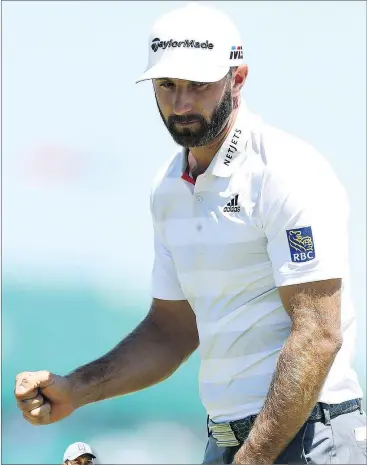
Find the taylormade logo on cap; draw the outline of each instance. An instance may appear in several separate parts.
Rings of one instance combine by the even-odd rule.
[[[209,42],[207,39],[205,42],[200,42],[193,39],[186,39],[182,41],[178,41],[173,39],[167,41],[163,41],[159,38],[155,38],[152,42],[151,47],[154,52],[157,52],[159,48],[165,49],[170,47],[174,48],[178,47],[197,48],[207,49],[211,50],[214,48],[214,44]]]

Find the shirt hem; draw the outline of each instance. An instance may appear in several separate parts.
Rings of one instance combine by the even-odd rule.
[[[208,413],[209,418],[215,423],[223,423],[241,420],[250,416],[254,415],[258,415],[262,409],[263,405],[257,409],[250,410],[244,414],[238,415],[225,415],[221,414],[217,415],[211,415]],[[353,393],[352,392],[348,395],[340,396],[328,396],[327,394],[319,397],[317,402],[319,402],[330,405],[340,404],[347,401],[355,399],[364,399],[363,392]]]

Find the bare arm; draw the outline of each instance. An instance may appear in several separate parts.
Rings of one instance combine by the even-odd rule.
[[[234,463],[239,464],[271,464],[291,441],[305,422],[316,403],[320,391],[336,355],[342,343],[340,316],[340,299],[341,279],[332,279],[318,282],[281,287],[279,291],[284,307],[290,316],[292,321],[291,332],[280,353],[271,385],[263,408],[256,420],[249,437],[236,455]]]
[[[167,301],[154,299],[149,313],[137,328],[108,353],[96,360],[75,370],[67,376],[71,385],[76,408],[86,404],[138,391],[158,383],[169,377],[196,349],[199,343],[195,315],[187,301]]]

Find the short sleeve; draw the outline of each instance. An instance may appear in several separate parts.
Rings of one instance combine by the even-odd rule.
[[[261,219],[267,240],[267,249],[272,265],[275,282],[277,287],[308,282],[337,278],[342,278],[346,275],[348,267],[348,224],[349,210],[347,197],[344,189],[330,168],[324,169],[313,176],[297,179],[297,173],[280,174],[269,171],[264,177],[261,206]]]
[[[178,280],[177,274],[171,254],[169,252],[163,244],[159,237],[158,233],[155,230],[154,237],[154,251],[155,253],[152,274],[152,294],[153,298],[165,300],[186,300],[185,296]]]
[[[163,300],[186,300],[186,298],[179,282],[174,262],[172,256],[164,242],[155,217],[154,206],[154,193],[152,190],[150,200],[150,204],[154,235],[154,260],[151,279],[152,293],[152,297]]]

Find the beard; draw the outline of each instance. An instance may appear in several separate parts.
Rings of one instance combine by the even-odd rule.
[[[167,120],[163,115],[156,99],[157,104],[160,115],[165,125],[175,142],[179,145],[186,148],[205,146],[214,140],[223,129],[228,120],[233,109],[232,94],[230,86],[227,87],[221,100],[215,108],[209,121],[199,114],[179,115],[170,115]],[[196,122],[190,127],[182,127],[178,128],[174,123],[186,123],[192,121]],[[193,130],[193,126],[198,127]]]

